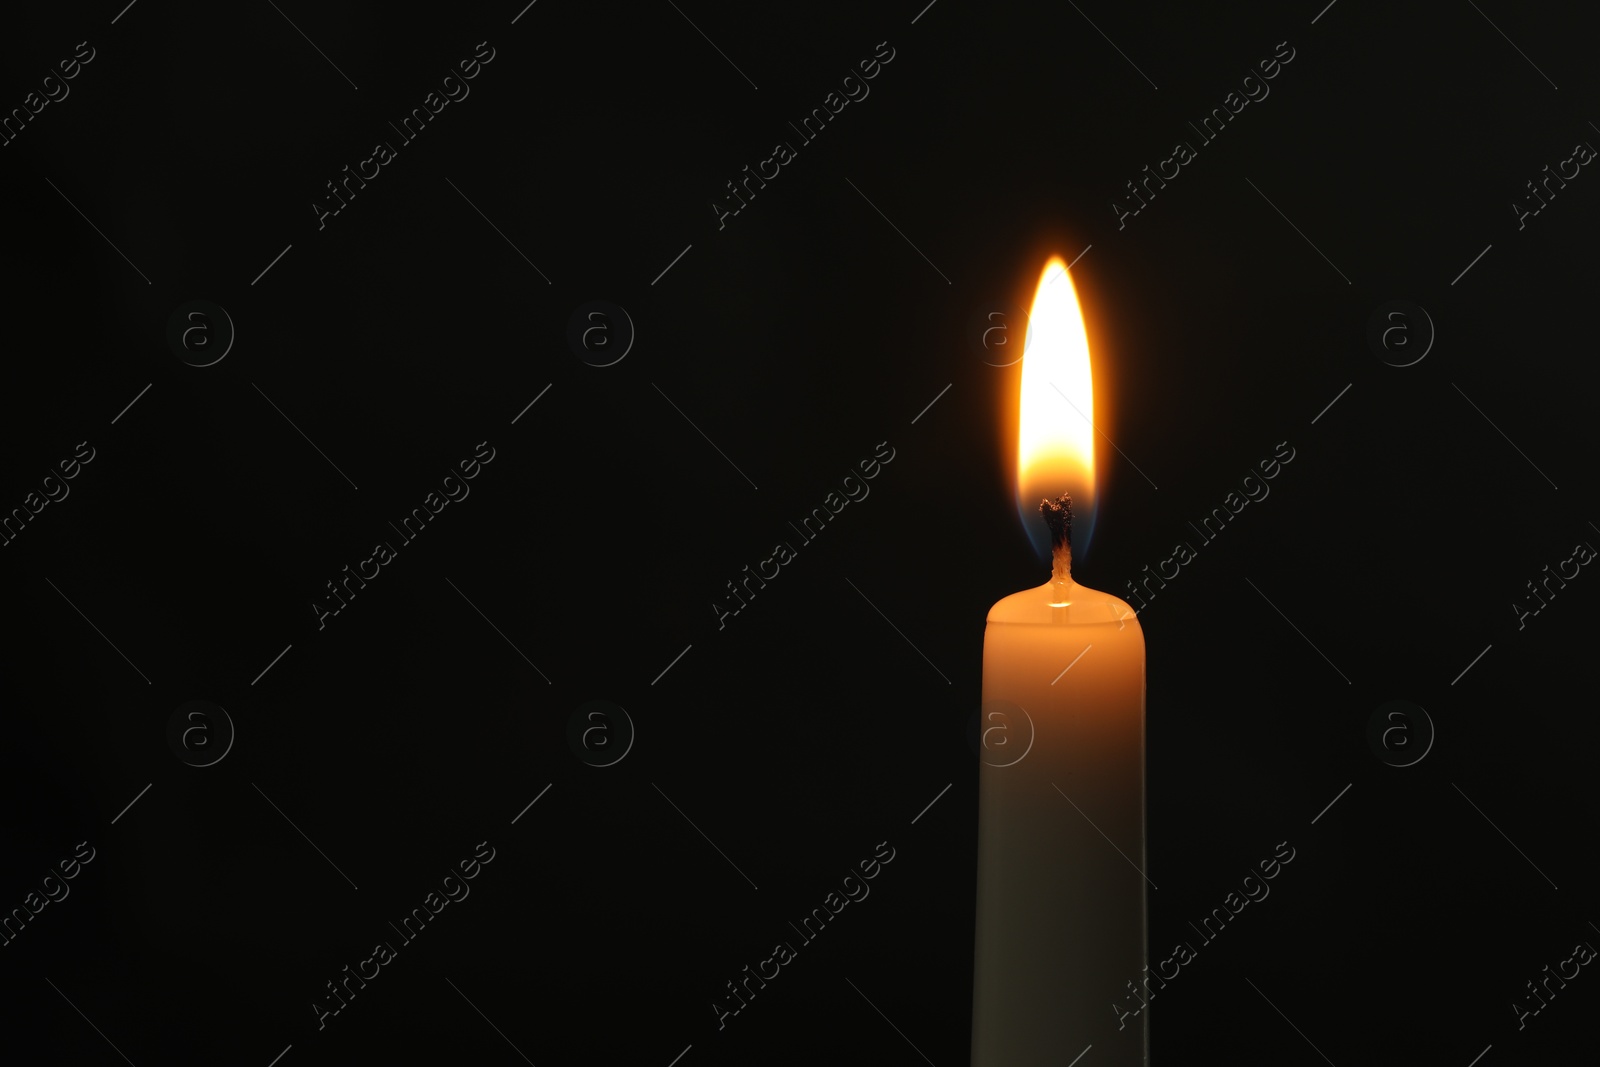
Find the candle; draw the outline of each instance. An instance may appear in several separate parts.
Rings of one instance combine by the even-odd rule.
[[[1051,549],[1051,580],[998,601],[988,613],[983,652],[983,760],[980,770],[972,1067],[1063,1067],[1093,1044],[1093,1067],[1147,1063],[1147,1012],[1131,1018],[1112,1003],[1128,998],[1130,984],[1142,994],[1146,954],[1144,808],[1144,641],[1134,613],[1122,599],[1077,584],[1071,577],[1072,548],[1085,548],[1094,513],[1093,398],[1086,335],[1069,275],[1059,257],[1050,259],[1038,283],[1022,365],[1018,468],[1018,500],[1034,502],[1024,516],[1036,545]]]

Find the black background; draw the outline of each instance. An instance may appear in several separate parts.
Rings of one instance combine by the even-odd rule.
[[[1530,1064],[1591,1050],[1598,979],[1583,973],[1519,1030],[1512,1001],[1597,931],[1591,589],[1586,570],[1518,629],[1525,583],[1600,537],[1592,458],[1595,179],[1587,167],[1519,230],[1512,200],[1597,132],[1591,19],[1556,6],[1049,4],[576,5],[231,5],[116,1],[6,15],[0,107],[13,108],[86,38],[96,57],[0,154],[5,211],[4,510],[17,506],[84,439],[96,458],[2,550],[7,639],[0,908],[10,911],[85,839],[96,858],[0,952],[8,1063],[278,1062],[667,1063],[966,1062],[970,1022],[977,760],[966,733],[979,704],[983,614],[996,599],[1045,579],[1017,521],[1003,424],[1019,371],[986,363],[972,323],[1025,304],[1047,254],[1072,259],[1096,367],[1102,498],[1080,582],[1115,593],[1188,540],[1199,552],[1140,614],[1148,648],[1148,876],[1152,964],[1284,840],[1297,858],[1159,997],[1150,1019],[1155,1063]],[[720,1031],[711,1003],[882,841],[896,851],[871,890]],[[870,489],[720,631],[711,602],[884,440],[895,452]],[[310,604],[485,439],[496,452],[470,489],[320,630]],[[485,839],[496,859],[320,1032],[311,1003]],[[311,203],[485,39],[495,59],[322,230]],[[710,203],[885,41],[895,54],[854,102],[720,230]],[[193,698],[226,707],[238,736],[222,763],[190,768],[167,747],[167,718]],[[238,338],[219,364],[186,366],[165,341],[173,310],[198,298],[226,307]],[[638,734],[621,763],[588,767],[566,742],[572,711],[597,698],[624,706]],[[587,366],[565,339],[573,310],[597,298],[625,307],[638,335],[621,363]],[[1388,767],[1366,741],[1373,710],[1395,698],[1425,707],[1436,735],[1419,763]],[[1390,367],[1366,341],[1372,314],[1393,299],[1424,307],[1437,337],[1420,363]],[[1296,457],[1213,544],[1189,531],[1282,441]],[[1188,130],[1286,40],[1295,56],[1211,145]],[[1120,229],[1111,202],[1181,138],[1198,156]]]

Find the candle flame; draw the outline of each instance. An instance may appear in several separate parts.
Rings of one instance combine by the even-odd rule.
[[[1072,497],[1074,555],[1080,555],[1086,548],[1095,517],[1095,473],[1093,385],[1087,336],[1076,293],[1064,260],[1052,255],[1042,271],[1033,302],[1022,361],[1018,426],[1017,481],[1018,507],[1029,536],[1042,558],[1049,557],[1049,536],[1038,511],[1040,500],[1068,492]]]

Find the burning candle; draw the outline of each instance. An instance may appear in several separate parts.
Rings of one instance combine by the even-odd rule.
[[[1093,392],[1086,333],[1066,265],[1053,256],[1042,273],[1034,300],[1022,366],[1018,431],[1017,496],[1034,545],[1051,551],[1051,580],[998,601],[988,613],[983,652],[983,761],[980,772],[972,1067],[1060,1067],[1094,1044],[1094,1067],[1146,1064],[1148,1012],[1131,1020],[1112,1006],[1143,973],[1146,951],[1144,796],[1144,640],[1134,613],[1122,599],[1076,584],[1071,573],[1074,544],[1083,552],[1094,518]]]

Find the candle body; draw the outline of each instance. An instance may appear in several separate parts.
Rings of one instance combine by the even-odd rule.
[[[1129,982],[1143,997],[1146,933],[1144,790],[1145,641],[1133,612],[1121,599],[1075,585],[1046,585],[1005,598],[991,609],[984,635],[972,1067],[1062,1067],[1092,1043],[1094,1067],[1145,1067],[1148,1013],[1126,1014],[1114,1003],[1133,1004]]]

